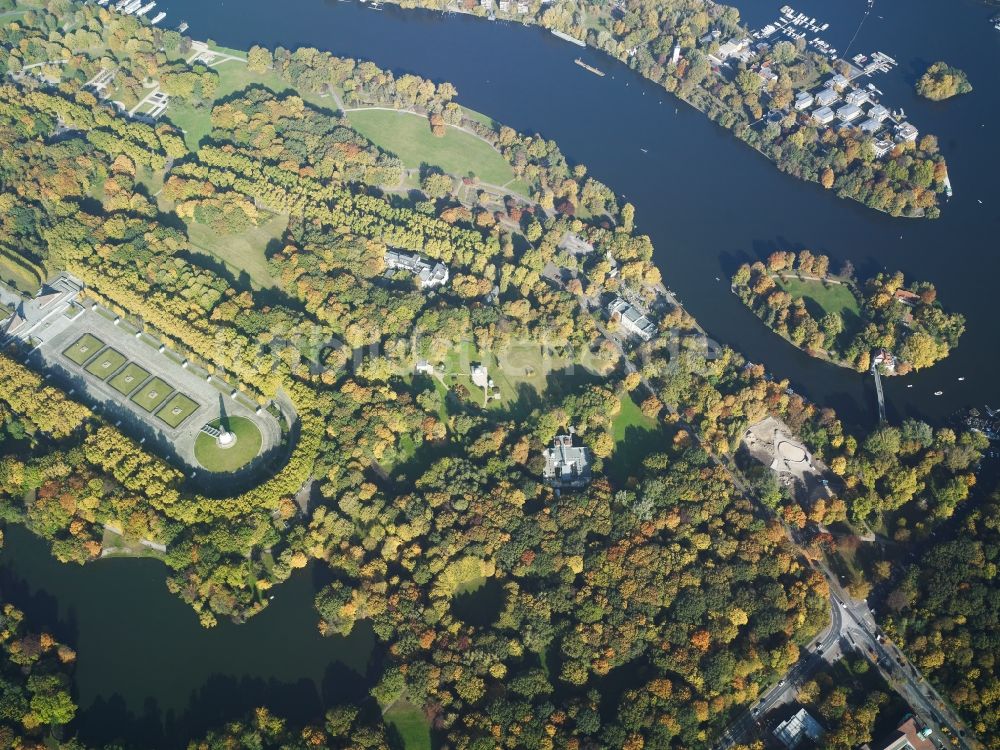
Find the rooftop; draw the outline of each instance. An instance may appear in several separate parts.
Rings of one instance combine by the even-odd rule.
[[[543,475],[548,482],[556,487],[582,487],[590,481],[591,473],[589,451],[586,447],[573,445],[572,435],[559,435],[554,439],[552,447],[545,450],[545,466]]]

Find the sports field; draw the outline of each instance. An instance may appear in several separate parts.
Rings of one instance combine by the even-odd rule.
[[[88,360],[100,351],[104,347],[104,343],[99,339],[91,334],[87,333],[82,336],[74,343],[66,349],[63,353],[66,357],[76,364],[81,366]]]
[[[152,412],[164,402],[173,390],[170,385],[158,377],[154,377],[147,383],[142,386],[132,397],[132,401],[139,405],[148,412]]]
[[[158,418],[167,423],[170,427],[175,428],[179,426],[192,414],[197,410],[199,405],[193,400],[184,394],[177,392],[157,413]]]
[[[133,362],[130,362],[122,371],[111,379],[109,383],[114,389],[126,396],[132,393],[142,383],[149,377],[150,373],[146,370]]]
[[[102,380],[106,380],[120,368],[128,359],[115,349],[108,347],[101,352],[85,369],[89,373],[97,377]]]

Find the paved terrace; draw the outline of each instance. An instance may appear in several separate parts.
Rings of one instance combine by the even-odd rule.
[[[100,306],[91,303],[81,304],[82,283],[64,274],[43,287],[37,298],[24,302],[3,325],[5,338],[21,341],[26,362],[135,438],[192,475],[206,473],[195,458],[194,447],[202,426],[219,417],[223,408],[228,416],[242,416],[252,421],[261,432],[262,444],[260,458],[238,474],[252,471],[279,449],[282,434],[280,422],[268,410],[260,409],[244,394],[233,394],[232,387],[192,365],[148,334],[137,331]],[[153,412],[148,411],[131,398],[156,387]],[[177,414],[168,406],[177,392],[192,400]],[[85,352],[69,349],[88,334],[100,341],[88,340],[89,347]],[[108,371],[99,371],[104,359],[114,360]],[[155,412],[180,423],[172,427]],[[102,352],[106,345],[122,356]],[[125,395],[111,385],[112,380],[130,395]],[[88,366],[100,372],[99,376],[87,371]],[[164,384],[149,385],[158,377]],[[137,364],[147,375],[132,366]],[[76,362],[66,354],[74,354]]]

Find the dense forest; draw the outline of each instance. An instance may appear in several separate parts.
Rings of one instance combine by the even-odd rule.
[[[942,693],[973,721],[971,725],[989,748],[1000,748],[1000,697],[997,679],[997,656],[1000,649],[1000,593],[996,584],[998,559],[1000,555],[1000,500],[995,496],[960,519],[954,541],[942,541],[926,548],[903,580],[887,598],[894,617],[887,629],[899,635],[913,661],[942,688]]]
[[[934,285],[928,282],[907,283],[902,273],[881,273],[859,285],[854,281],[850,265],[836,277],[829,272],[829,258],[803,250],[799,253],[776,251],[766,261],[742,265],[733,276],[732,286],[743,302],[773,330],[814,356],[822,356],[862,372],[868,371],[881,351],[892,355],[879,362],[884,373],[901,375],[930,366],[944,358],[957,345],[965,324],[963,315],[943,311]],[[832,296],[837,291],[846,303]]]
[[[892,215],[938,217],[938,194],[943,193],[947,169],[935,136],[927,134],[917,142],[898,142],[886,156],[875,158],[874,138],[857,129],[822,126],[791,106],[797,91],[814,87],[829,73],[839,72],[827,58],[807,46],[804,40],[779,42],[753,54],[752,60],[720,66],[713,56],[724,42],[751,37],[734,7],[703,0],[626,0],[614,3],[591,0],[569,3],[529,2],[525,12],[516,1],[488,9],[474,0],[391,0],[406,8],[420,7],[439,10],[455,6],[482,17],[490,13],[569,34],[623,62],[648,79],[704,112],[708,117],[775,162],[780,170],[799,178],[820,183],[844,198],[851,198]]]
[[[799,658],[801,648],[829,622],[827,582],[789,537],[788,529],[849,520],[890,523],[899,540],[923,541],[966,500],[985,444],[979,435],[914,423],[851,435],[832,411],[810,403],[732,350],[709,351],[702,331],[684,310],[657,300],[659,279],[649,238],[633,233],[633,209],[562,156],[555,143],[471,118],[454,103],[454,88],[311,50],[250,50],[246,67],[254,82],[218,99],[211,83],[220,71],[183,62],[191,41],[93,5],[53,0],[0,27],[0,58],[16,75],[0,84],[0,200],[13,251],[48,275],[66,269],[86,282],[86,294],[267,402],[276,396],[292,402],[298,420],[279,467],[255,486],[229,497],[209,496],[171,464],[25,366],[16,347],[0,357],[0,517],[46,538],[58,559],[82,564],[101,555],[104,523],[114,523],[128,539],[164,543],[169,589],[191,605],[204,625],[249,618],[267,606],[267,591],[310,563],[329,573],[315,600],[320,632],[341,635],[368,621],[388,654],[369,701],[359,709],[335,708],[311,727],[290,727],[264,709],[192,747],[386,746],[381,709],[412,703],[441,740],[454,747],[701,747]],[[352,102],[387,103],[422,114],[431,132],[473,122],[531,192],[496,202],[463,193],[468,174],[436,181],[423,174],[419,195],[391,191],[402,179],[402,164],[314,98],[332,92]],[[784,420],[834,472],[839,496],[806,508],[764,476],[749,495],[738,491],[730,459],[747,427],[770,414]],[[199,117],[206,136],[192,145],[173,124],[124,119],[82,85],[109,67],[123,71],[123,85],[165,72],[180,79],[176,97]],[[650,302],[665,336],[638,347],[643,369],[630,373],[588,300],[615,293]],[[206,256],[190,236],[200,224],[222,239],[245,233],[276,216],[287,221],[278,238],[260,249],[272,285],[263,290]],[[558,493],[543,479],[544,448],[569,427],[594,456],[594,480],[581,491]],[[462,374],[413,372],[418,358],[443,367],[466,348],[494,364],[495,377],[511,380],[509,396],[482,404]],[[385,270],[388,248],[416,252],[450,267],[451,282],[432,292]],[[530,349],[565,364],[533,380],[529,368],[501,365],[515,349]],[[487,622],[463,617],[456,599],[485,588],[499,603]],[[13,721],[29,747],[43,728]],[[568,234],[594,249],[579,256],[564,249]],[[626,690],[612,689],[624,669],[633,676]],[[544,272],[549,265],[565,270],[568,282]],[[34,702],[31,683],[13,693]],[[295,502],[308,485],[314,502]]]

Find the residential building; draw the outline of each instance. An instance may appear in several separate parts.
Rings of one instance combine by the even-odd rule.
[[[929,727],[921,727],[913,715],[907,715],[900,723],[892,734],[881,741],[863,745],[860,750],[935,750],[934,742],[930,739],[931,731]]]
[[[847,87],[850,82],[844,75],[838,73],[833,75],[827,82],[827,86],[837,90],[841,90]]]
[[[656,335],[657,329],[654,323],[645,316],[635,307],[620,297],[616,297],[607,307],[610,318],[619,320],[623,330],[629,334],[638,336],[645,341],[649,341]]]
[[[876,158],[881,158],[892,151],[894,147],[894,143],[892,141],[885,138],[877,139],[872,143],[873,150]]]
[[[867,103],[869,101],[870,97],[869,93],[862,89],[855,89],[847,94],[845,97],[845,101],[850,104],[854,104],[860,106]]]
[[[906,121],[895,126],[896,141],[906,141],[911,142],[916,141],[919,133],[916,127]]]
[[[746,62],[752,57],[752,52],[749,50],[751,41],[748,37],[741,39],[733,39],[721,44],[715,56],[723,62],[732,57],[740,60]]]
[[[591,477],[591,465],[588,448],[581,446],[574,446],[572,436],[567,434],[556,436],[551,447],[545,450],[545,466],[543,472],[544,478],[553,486],[559,488],[566,488],[583,487],[588,483]]]
[[[795,109],[799,111],[804,111],[810,108],[814,102],[814,97],[810,92],[802,91],[797,94],[794,105]]]
[[[831,105],[840,99],[837,92],[830,88],[824,88],[815,95],[814,100],[815,104],[822,107]]]
[[[831,123],[835,118],[833,110],[827,106],[822,106],[814,111],[811,116],[816,123],[823,125]]]
[[[411,273],[417,280],[421,288],[431,288],[443,285],[449,280],[449,270],[445,265],[439,262],[433,264],[418,254],[407,254],[392,250],[387,250],[384,257],[386,266],[390,271],[402,270]]]
[[[796,713],[776,727],[773,734],[788,750],[794,750],[806,737],[816,743],[823,733],[823,728],[803,707]]]
[[[421,359],[416,363],[415,370],[416,372],[421,374],[432,375],[434,374],[434,367],[425,359]]]
[[[860,123],[859,128],[866,133],[873,134],[879,131],[882,127],[882,123],[876,119],[868,118]]]
[[[868,110],[868,117],[881,122],[890,116],[889,110],[881,104],[876,104]]]
[[[762,84],[765,88],[769,87],[777,81],[778,77],[776,73],[767,65],[762,65],[757,72],[761,79]]]
[[[567,252],[573,255],[584,255],[592,253],[594,249],[593,245],[583,240],[580,236],[573,232],[567,231],[563,236],[557,246],[558,248]]]
[[[846,123],[852,122],[862,115],[862,110],[857,104],[845,104],[836,110],[836,116],[841,120]]]

